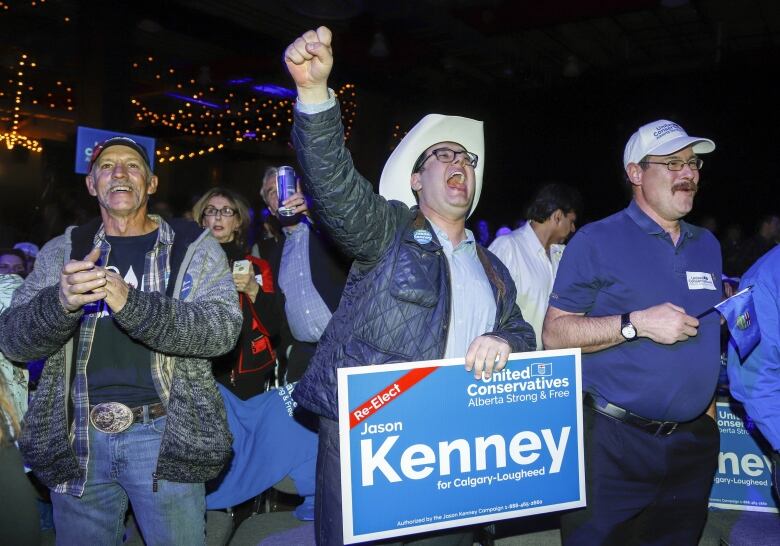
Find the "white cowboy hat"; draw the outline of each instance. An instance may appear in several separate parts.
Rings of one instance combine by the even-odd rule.
[[[388,200],[398,200],[412,207],[417,203],[410,185],[410,180],[415,162],[428,147],[441,142],[456,142],[479,157],[475,173],[475,193],[468,216],[473,212],[479,200],[482,188],[485,154],[483,122],[464,117],[429,114],[420,120],[405,136],[395,149],[385,164],[380,178],[379,193]]]

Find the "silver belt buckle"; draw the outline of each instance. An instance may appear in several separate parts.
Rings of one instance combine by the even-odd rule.
[[[121,403],[115,402],[98,403],[90,412],[90,421],[95,428],[105,433],[119,433],[129,428],[134,423],[134,418],[132,410],[127,406]]]

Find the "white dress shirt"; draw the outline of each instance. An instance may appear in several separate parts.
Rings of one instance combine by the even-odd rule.
[[[527,221],[521,227],[507,235],[496,238],[489,248],[508,268],[517,288],[517,303],[525,320],[532,326],[536,335],[537,349],[542,350],[542,327],[557,270],[565,245],[553,244],[550,248],[550,258],[530,225]]]
[[[493,331],[497,306],[494,295],[486,274],[477,254],[475,238],[471,230],[465,229],[466,237],[455,248],[446,233],[431,220],[432,225],[441,245],[449,267],[451,291],[450,315],[446,348],[443,358],[463,358],[473,340],[485,333]]]

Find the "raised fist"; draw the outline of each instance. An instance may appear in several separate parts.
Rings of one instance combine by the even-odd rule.
[[[284,60],[288,70],[296,85],[299,99],[306,103],[314,103],[323,102],[328,99],[327,88],[327,80],[333,65],[333,57],[331,45],[332,33],[327,27],[322,26],[315,30],[308,30],[285,49]]]

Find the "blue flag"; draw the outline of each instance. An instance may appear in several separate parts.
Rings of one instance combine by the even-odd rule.
[[[722,315],[726,322],[731,335],[731,341],[735,346],[740,357],[743,361],[760,341],[761,337],[759,326],[752,295],[752,285],[751,285],[713,307]]]

